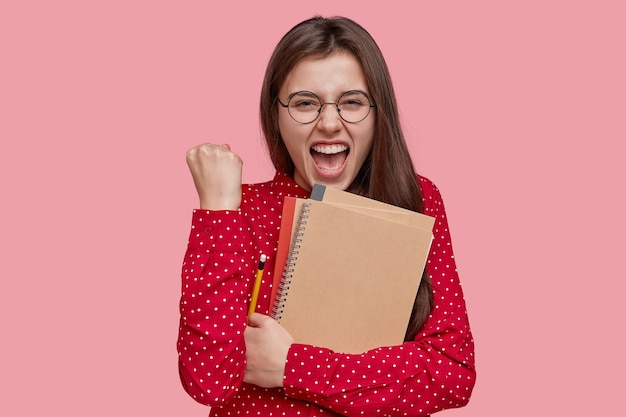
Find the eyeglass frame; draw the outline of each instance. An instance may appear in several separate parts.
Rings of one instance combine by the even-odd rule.
[[[309,124],[318,120],[324,105],[331,104],[335,105],[338,115],[344,122],[352,124],[359,123],[369,116],[371,109],[377,107],[376,103],[372,103],[368,94],[361,90],[349,90],[342,93],[338,98],[336,102],[322,102],[318,95],[308,90],[301,90],[290,94],[286,104],[282,102],[277,95],[276,100],[282,107],[287,109],[291,118],[298,123],[303,124]],[[317,114],[314,119],[308,122],[301,122],[294,117],[289,110],[289,103],[293,97],[301,93],[307,93],[317,98],[320,103],[319,107],[317,110]],[[351,93],[360,93],[364,95],[370,103],[368,107],[368,111],[363,118],[357,121],[347,121],[341,114],[341,109],[339,109],[339,103],[343,96]]]

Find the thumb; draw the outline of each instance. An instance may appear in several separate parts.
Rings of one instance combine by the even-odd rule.
[[[229,144],[222,144],[222,147],[229,151],[231,150],[231,148]]]
[[[267,322],[267,320],[272,320],[270,317],[262,314],[256,313],[254,313],[249,316],[248,321],[248,325],[252,327],[262,327],[263,323]]]

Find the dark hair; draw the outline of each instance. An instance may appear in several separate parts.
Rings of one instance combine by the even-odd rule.
[[[422,194],[400,125],[395,95],[387,66],[383,56],[375,41],[365,29],[352,20],[342,17],[325,18],[317,16],[302,22],[295,26],[280,40],[269,61],[261,91],[260,108],[261,127],[265,137],[270,157],[276,168],[293,177],[294,165],[281,136],[278,125],[278,109],[275,101],[281,87],[289,73],[302,59],[314,56],[324,58],[338,51],[350,52],[361,64],[369,93],[376,105],[376,111],[371,112],[375,119],[375,131],[372,149],[348,191],[418,212],[423,212]],[[433,297],[429,276],[424,272],[407,331],[405,340],[413,340],[432,309]]]

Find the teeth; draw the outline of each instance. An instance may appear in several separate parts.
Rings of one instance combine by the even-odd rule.
[[[317,145],[312,147],[312,149],[317,152],[325,154],[335,154],[348,150],[348,147],[345,145]]]

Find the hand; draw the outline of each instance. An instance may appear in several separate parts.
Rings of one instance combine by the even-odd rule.
[[[247,363],[243,381],[265,388],[282,387],[285,365],[289,349],[294,340],[292,336],[276,321],[269,316],[253,313],[249,318],[249,322],[244,332],[244,336],[246,347],[246,359]]]
[[[229,145],[216,145],[207,143],[195,147],[189,150],[186,157],[200,201],[200,208],[208,210],[237,210],[241,204],[242,192],[242,160],[237,154],[231,151]]]

